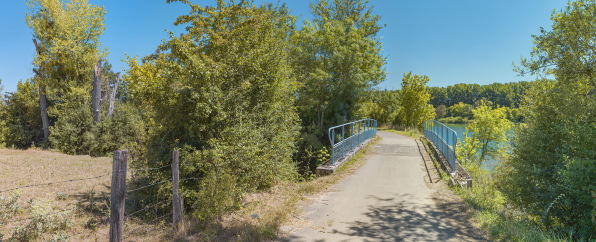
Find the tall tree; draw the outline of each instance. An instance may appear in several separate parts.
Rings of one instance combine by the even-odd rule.
[[[402,80],[402,103],[404,115],[403,125],[422,129],[424,121],[432,119],[435,117],[435,111],[432,105],[428,104],[430,100],[430,95],[426,89],[426,84],[429,80],[428,76],[424,75],[425,76],[413,75],[412,77],[412,72],[407,73],[409,74],[404,73],[404,77]]]
[[[378,31],[382,28],[377,24],[381,16],[372,14],[373,7],[369,7],[360,0],[320,0],[309,4],[315,19],[311,22],[306,20],[302,30],[294,32],[293,41],[292,58],[296,77],[300,84],[297,103],[302,120],[306,123],[316,122],[321,130],[325,127],[326,119],[330,121],[328,126],[352,118],[355,107],[364,91],[384,81],[386,76],[385,68],[386,58],[382,56],[381,51],[382,44],[377,36]]]
[[[25,19],[29,28],[32,29],[37,52],[33,62],[34,69],[38,77],[34,79],[39,87],[41,110],[45,139],[49,134],[49,125],[47,109],[46,94],[48,87],[66,95],[66,100],[84,102],[88,97],[80,97],[81,95],[88,96],[91,87],[93,67],[98,59],[107,55],[107,51],[100,46],[99,37],[104,33],[105,27],[104,23],[106,11],[103,7],[96,6],[88,3],[88,0],[72,0],[66,3],[59,0],[27,0],[26,4],[30,10]]]
[[[190,5],[191,13],[179,17],[175,24],[188,25],[187,32],[178,37],[173,34],[158,47],[158,52],[143,58],[141,64],[131,57],[128,61],[130,69],[124,77],[128,81],[131,100],[153,111],[156,126],[154,139],[149,144],[148,157],[156,162],[164,162],[171,157],[171,150],[175,148],[185,148],[188,155],[182,158],[195,167],[187,170],[190,176],[198,176],[202,180],[186,184],[189,189],[188,197],[195,206],[199,218],[214,216],[239,205],[243,193],[258,188],[266,187],[277,181],[291,177],[294,173],[294,164],[291,160],[298,129],[296,112],[293,106],[296,87],[288,61],[289,35],[294,19],[284,6],[273,8],[266,6],[255,6],[252,1],[227,2],[218,0],[215,7],[203,7],[180,0]],[[146,178],[153,181],[170,177],[170,173],[164,172]]]

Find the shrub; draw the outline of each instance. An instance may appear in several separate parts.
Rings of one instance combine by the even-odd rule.
[[[128,148],[132,154],[138,154],[139,146],[146,138],[146,129],[144,120],[139,110],[130,105],[117,103],[114,113],[112,117],[107,116],[107,105],[104,105],[101,122],[97,125],[93,125],[93,118],[90,105],[82,105],[76,108],[68,109],[61,113],[55,125],[50,128],[51,132],[50,139],[52,146],[62,152],[69,154],[87,154],[95,156],[109,156],[113,150]]]
[[[538,82],[528,95],[524,108],[526,115],[525,124],[521,125],[513,142],[512,159],[505,164],[504,173],[500,182],[503,191],[509,199],[532,214],[541,217],[544,228],[572,236],[577,239],[593,239],[596,232],[596,227],[593,192],[596,191],[596,150],[596,129],[595,125],[596,101],[591,95],[583,95],[592,89],[588,80],[581,80],[574,83],[565,84],[560,82]]]
[[[186,192],[185,202],[192,205],[198,218],[203,219],[214,218],[239,207],[242,195],[257,189],[263,189],[283,180],[296,179],[296,166],[292,160],[299,129],[294,101],[297,85],[291,74],[288,57],[290,23],[293,19],[283,12],[263,6],[256,7],[251,4],[232,4],[228,5],[218,2],[218,7],[206,9],[193,5],[191,15],[179,18],[179,24],[190,24],[181,38],[173,36],[159,47],[160,54],[148,56],[139,65],[135,59],[129,59],[130,68],[127,75],[131,100],[152,109],[156,129],[152,129],[146,157],[134,161],[133,167],[156,167],[171,164],[172,150],[181,148],[181,180],[188,178],[198,178],[181,182],[182,193]],[[171,197],[171,184],[164,183],[136,194],[142,200],[148,203],[158,199],[167,199]],[[171,179],[171,169],[139,174],[136,185],[148,184]],[[211,41],[212,38],[220,39],[223,41]]]
[[[79,105],[81,106],[70,109],[65,109],[60,115],[54,126],[50,127],[50,134],[49,139],[53,148],[57,149],[64,153],[73,155],[76,154],[88,154],[89,150],[88,144],[86,141],[86,136],[88,132],[90,132],[93,125],[93,116],[91,110],[90,105]]]
[[[5,197],[4,195],[0,195],[0,225],[2,224],[3,220],[5,220],[12,217],[20,212],[21,212],[21,208],[19,204],[18,205],[18,200],[21,196],[20,192],[16,191],[11,193],[9,197]]]
[[[132,157],[138,157],[140,146],[145,143],[147,133],[146,126],[140,111],[131,105],[124,103],[117,103],[114,113],[112,117],[107,116],[107,112],[102,112],[102,120],[98,125],[94,125],[89,132],[85,133],[85,142],[84,147],[89,147],[89,153],[94,156],[110,156],[114,150],[123,149],[128,149]]]
[[[8,93],[4,95],[4,105],[0,103],[0,147],[3,142],[6,147],[27,148],[33,143],[40,143],[43,139],[42,121],[40,115],[40,110],[37,86],[28,79],[26,82],[19,81],[17,85],[17,91],[12,93]]]
[[[53,211],[53,203],[51,199],[41,199],[30,202],[30,208],[33,218],[25,227],[21,226],[15,227],[13,232],[12,239],[16,241],[33,241],[41,237],[47,233],[52,233],[65,230],[69,228],[73,225],[72,221],[67,218],[71,216],[71,211]]]

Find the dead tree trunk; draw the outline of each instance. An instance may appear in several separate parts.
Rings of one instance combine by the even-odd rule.
[[[94,79],[92,93],[92,110],[94,117],[94,123],[96,124],[100,123],[101,119],[101,109],[100,105],[101,91],[101,78],[102,80],[101,65],[102,60],[100,57],[97,64],[94,69]]]
[[[101,100],[102,101],[107,101],[107,99],[109,95],[109,79],[110,78],[106,77],[105,82],[106,84],[105,91]]]
[[[116,94],[119,82],[119,77],[116,77],[116,78],[113,89],[110,96],[110,101],[109,105],[108,116],[110,116],[110,118],[113,114],[114,107]]]
[[[35,69],[32,70],[36,73],[36,74],[40,80],[38,80],[39,92],[39,97],[41,112],[42,123],[42,127],[44,134],[44,141],[45,139],[46,141],[49,136],[49,120],[47,110],[47,105],[46,90],[45,85],[41,85],[41,79],[43,79],[43,75],[39,72],[43,72],[43,64],[39,67],[39,71]],[[36,39],[33,39],[34,45],[35,45],[38,56],[42,55],[41,54],[41,51]]]

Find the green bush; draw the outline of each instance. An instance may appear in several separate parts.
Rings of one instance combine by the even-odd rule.
[[[38,144],[42,142],[43,137],[42,123],[40,113],[39,96],[37,86],[28,79],[26,82],[19,81],[17,85],[17,91],[12,93],[6,93],[4,96],[3,104],[0,104],[0,148],[4,142],[5,147],[28,148],[34,143]]]
[[[78,154],[89,154],[89,147],[86,139],[93,126],[93,116],[90,105],[80,105],[79,107],[63,110],[54,126],[50,127],[50,134],[49,139],[53,148],[57,149],[64,153],[73,155]]]
[[[463,118],[458,116],[456,117],[448,117],[439,119],[438,121],[442,123],[463,124],[467,124],[470,123],[474,121],[473,119]]]
[[[203,10],[198,6],[193,6],[193,14],[178,19],[184,24],[189,23],[187,30],[180,38],[173,36],[159,47],[160,54],[146,57],[140,64],[134,59],[129,59],[130,69],[126,75],[131,100],[151,109],[155,127],[151,129],[146,156],[133,162],[132,167],[158,167],[171,164],[173,149],[181,149],[180,163],[181,193],[186,193],[184,202],[191,205],[199,219],[214,218],[239,207],[243,194],[259,189],[266,189],[279,181],[297,179],[297,168],[292,159],[296,146],[299,128],[296,110],[293,105],[296,92],[296,83],[292,77],[287,55],[289,30],[292,19],[283,12],[263,6],[232,4],[223,6],[223,2],[215,9]],[[171,183],[166,182],[134,193],[140,206],[171,197]],[[133,183],[135,187],[171,179],[171,170],[164,169],[139,173]],[[221,41],[210,41],[211,38],[225,38]],[[254,28],[253,21],[258,21],[259,28]]]
[[[138,109],[130,105],[126,104],[116,103],[116,107],[112,117],[107,116],[107,105],[105,105],[102,111],[102,118],[99,124],[93,126],[93,116],[91,110],[90,105],[82,105],[77,108],[67,109],[61,113],[55,125],[50,128],[50,139],[52,147],[68,154],[88,154],[94,156],[109,156],[114,150],[123,149],[127,149],[136,156],[139,152],[139,147],[146,139],[146,126],[143,117]]]
[[[140,111],[131,105],[124,103],[116,103],[115,111],[112,117],[107,116],[107,110],[103,112],[101,121],[98,125],[94,125],[89,132],[85,133],[85,140],[84,147],[88,147],[90,154],[94,156],[110,156],[114,150],[123,149],[128,149],[131,156],[136,158],[139,154],[139,147],[144,144],[147,136],[146,125]]]
[[[596,117],[592,114],[596,112],[596,101],[591,95],[581,95],[589,92],[592,87],[586,79],[575,83],[565,84],[558,82],[539,82],[529,94],[524,108],[527,115],[525,124],[521,125],[513,142],[512,159],[505,164],[504,171],[500,184],[509,199],[532,214],[541,217],[544,228],[572,236],[578,239],[593,239],[596,232],[596,226],[593,194],[596,190],[596,152],[594,148],[596,144]]]
[[[312,123],[311,125],[301,127],[300,134],[296,142],[297,149],[293,156],[294,161],[298,163],[298,168],[299,166],[301,174],[308,175],[314,172],[317,166],[317,152],[322,149],[324,145],[322,141],[325,137],[323,133],[316,124]]]

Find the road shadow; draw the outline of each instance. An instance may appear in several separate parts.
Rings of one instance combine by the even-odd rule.
[[[474,228],[468,228],[464,227],[460,224],[453,224],[447,216],[454,215],[461,216],[458,214],[445,213],[433,206],[408,202],[405,201],[416,201],[413,197],[409,199],[405,197],[412,195],[404,194],[397,195],[386,198],[374,196],[367,197],[375,200],[374,205],[370,205],[364,214],[367,219],[345,223],[348,225],[346,230],[340,231],[336,229],[326,232],[340,235],[349,236],[351,240],[355,239],[363,241],[486,241],[483,237],[475,232]],[[305,241],[305,239],[297,235],[291,235],[281,241]],[[326,241],[325,239],[313,240],[316,241]]]
[[[451,223],[447,217],[450,214],[446,214],[429,205],[424,205],[402,201],[394,201],[394,198],[382,198],[374,196],[368,197],[377,200],[377,202],[385,205],[379,205],[369,206],[368,210],[365,214],[369,221],[359,221],[349,222],[348,231],[340,231],[334,230],[333,233],[336,233],[365,239],[389,241],[434,240],[438,241],[457,240],[469,240],[474,241],[483,240],[483,238],[462,228]],[[444,204],[446,207],[451,206],[448,204]],[[407,194],[399,196],[409,196]]]

